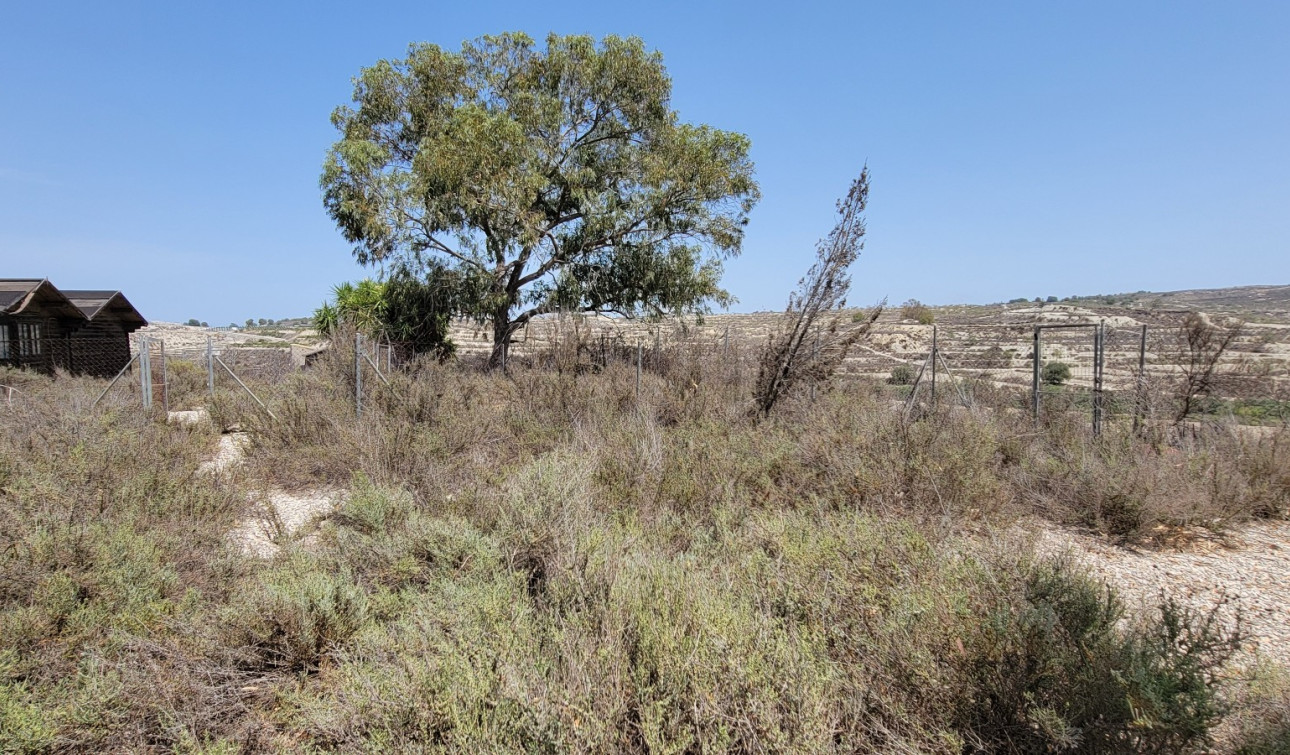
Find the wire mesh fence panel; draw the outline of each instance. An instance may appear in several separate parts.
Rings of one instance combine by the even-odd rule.
[[[165,411],[168,409],[168,372],[164,341],[147,338],[139,341],[139,368],[143,399],[145,409]]]
[[[952,369],[974,377],[995,381],[1001,384],[1014,387],[1025,387],[1030,381],[1028,356],[1031,349],[1029,328],[1020,327],[994,327],[984,326],[956,328],[952,326],[938,327],[937,341],[939,349]]]
[[[1103,408],[1108,417],[1141,417],[1147,409],[1147,392],[1150,387],[1145,378],[1148,365],[1148,352],[1145,338],[1152,334],[1147,326],[1131,323],[1112,323],[1104,327],[1102,339],[1103,367]]]
[[[988,318],[975,317],[926,325],[885,314],[853,348],[828,385],[828,391],[866,390],[905,401],[913,391],[911,384],[922,369],[934,367],[937,402],[961,401],[1033,412],[1036,382],[1041,412],[1093,412],[1099,383],[1101,415],[1112,422],[1146,415],[1168,419],[1178,413],[1178,393],[1191,366],[1178,317],[1114,316],[1094,318],[1031,307]],[[646,390],[682,391],[717,380],[752,390],[768,337],[788,323],[781,312],[656,321],[585,315],[555,315],[538,318],[516,332],[508,352],[509,368],[581,373],[620,369],[632,379],[638,359]],[[336,339],[298,359],[291,349],[225,344],[213,348],[214,381],[221,390],[279,395],[290,374],[308,362],[309,355],[344,382],[343,391],[357,400],[372,403],[388,395],[381,381],[416,358],[387,341],[363,338],[358,373],[352,329],[345,344]],[[1279,363],[1266,357],[1282,348],[1290,355],[1290,328],[1243,331],[1216,368],[1217,376],[1199,409],[1211,413],[1216,404],[1233,413],[1257,402],[1276,403],[1280,384],[1290,384],[1290,358]],[[150,368],[187,362],[180,370],[187,397],[210,395],[206,348],[182,340],[178,346],[165,342],[166,360],[149,354]],[[132,355],[128,346],[97,336],[65,339],[58,358],[70,360],[102,373]],[[461,363],[483,367],[493,352],[491,327],[457,322],[451,333]],[[153,381],[154,397],[161,400],[157,382],[165,383],[165,399],[171,398],[171,379],[165,375]],[[843,329],[866,321],[849,315],[839,324]],[[934,332],[938,359],[929,360]],[[1102,326],[1099,369],[1097,326]],[[1036,326],[1039,330],[1037,363],[1034,354]],[[1143,323],[1148,323],[1144,348]]]

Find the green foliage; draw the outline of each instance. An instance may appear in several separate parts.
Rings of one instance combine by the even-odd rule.
[[[636,314],[694,310],[730,300],[719,284],[721,258],[739,253],[747,215],[759,197],[745,135],[682,123],[670,106],[670,83],[659,56],[636,38],[550,35],[542,49],[523,33],[509,33],[464,43],[459,54],[430,44],[413,44],[405,59],[383,60],[361,71],[354,88],[354,106],[337,108],[332,119],[341,136],[328,155],[321,179],[326,207],[363,264],[398,262],[417,272],[428,262],[453,270],[455,312],[493,323],[495,350],[533,316],[557,310],[609,311]]]
[[[957,716],[979,750],[991,752],[1171,753],[1209,742],[1209,732],[1225,711],[1215,692],[1216,673],[1241,644],[1241,633],[1220,629],[1213,614],[1198,616],[1164,600],[1157,616],[1130,632],[1116,629],[1123,612],[1119,603],[1105,587],[1056,562],[1034,566],[1026,577],[1024,591],[999,603],[969,644],[963,668],[976,694],[964,697]]]
[[[427,280],[420,279],[405,266],[399,265],[386,281],[380,282],[365,279],[357,284],[343,283],[334,288],[335,303],[326,302],[314,312],[313,323],[322,335],[331,335],[342,322],[371,337],[388,339],[415,353],[431,353],[441,358],[451,357],[455,348],[448,336],[456,299],[462,289],[455,273],[442,265],[431,261]]]
[[[364,279],[355,284],[344,282],[334,287],[336,319],[345,323],[368,335],[376,336],[381,333],[385,307],[384,284],[370,279]]]
[[[339,314],[336,306],[329,302],[324,302],[319,308],[315,310],[312,319],[312,325],[321,335],[330,335],[334,333],[340,322]]]
[[[916,372],[912,366],[908,364],[902,363],[894,366],[887,380],[888,384],[904,386],[913,384],[916,377]]]
[[[1057,386],[1062,385],[1070,379],[1071,375],[1071,369],[1069,364],[1054,361],[1045,363],[1041,371],[1040,379],[1043,384]]]
[[[419,278],[405,267],[400,266],[384,284],[382,319],[387,337],[416,353],[429,353],[441,358],[450,357],[455,351],[455,347],[448,335],[453,311],[459,309],[453,297],[461,292],[461,286],[454,281],[455,274],[444,265],[429,264],[429,273],[425,279]]]
[[[202,324],[198,320],[194,318],[190,318],[185,324],[189,326],[198,326]]]
[[[935,314],[931,309],[916,299],[909,299],[900,306],[900,311],[902,319],[913,320],[921,325],[932,325],[935,321]]]
[[[1239,707],[1235,714],[1232,728],[1235,732],[1232,750],[1237,755],[1283,755],[1290,752],[1290,670],[1264,664],[1255,669],[1254,677],[1249,687],[1238,701]]]
[[[18,663],[16,654],[12,650],[0,649],[0,751],[19,753],[32,753],[45,752],[52,749],[57,736],[57,720],[49,715],[33,699],[28,685],[13,678]]]
[[[365,593],[355,585],[347,573],[321,571],[317,562],[303,555],[298,555],[244,584],[239,601],[226,612],[224,618],[224,635],[226,642],[257,668],[280,668],[299,671],[317,670],[325,657],[335,650],[361,627],[366,616],[368,602]]]

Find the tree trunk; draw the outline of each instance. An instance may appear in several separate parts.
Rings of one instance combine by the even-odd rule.
[[[493,340],[492,351],[489,358],[488,367],[491,370],[505,367],[506,357],[506,350],[515,329],[510,319],[511,304],[508,303],[496,310],[493,314]]]

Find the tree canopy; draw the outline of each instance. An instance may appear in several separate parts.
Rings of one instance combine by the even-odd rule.
[[[413,44],[404,59],[379,61],[356,77],[352,105],[338,108],[331,119],[341,135],[328,154],[321,179],[325,205],[361,263],[412,271],[434,287],[447,289],[456,314],[492,322],[495,361],[515,331],[537,315],[558,311],[610,312],[631,316],[699,311],[732,300],[720,286],[721,261],[740,252],[747,216],[759,197],[746,135],[681,122],[670,106],[671,85],[659,53],[647,50],[639,38],[550,35],[541,49],[526,34],[510,33],[467,42],[455,53],[431,44]]]

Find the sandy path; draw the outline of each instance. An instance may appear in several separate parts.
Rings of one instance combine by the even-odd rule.
[[[312,522],[333,510],[344,500],[345,491],[331,488],[320,488],[292,493],[274,488],[258,497],[253,497],[254,513],[237,524],[230,533],[230,539],[237,544],[249,555],[270,559],[279,552],[283,543],[297,536]],[[228,474],[240,465],[250,444],[250,436],[243,432],[221,434],[216,455],[199,465],[199,473],[210,475]],[[171,412],[171,421],[185,423],[197,421],[183,412]]]
[[[344,498],[344,491],[319,489],[294,494],[279,490],[270,491],[263,499],[256,501],[256,513],[238,524],[230,533],[230,538],[241,546],[246,554],[270,559],[280,551],[282,543],[295,537],[317,518],[324,516],[338,506]]]

